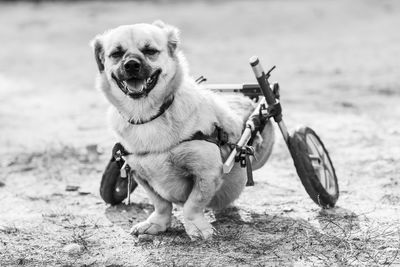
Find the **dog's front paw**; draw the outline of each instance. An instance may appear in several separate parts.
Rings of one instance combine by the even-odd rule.
[[[185,229],[191,240],[204,239],[204,240],[211,239],[213,235],[214,231],[214,229],[210,223],[204,218],[205,219],[195,220],[186,220],[184,224]]]
[[[155,235],[161,232],[165,232],[167,228],[167,225],[161,225],[147,220],[145,221],[138,223],[131,228],[130,233],[132,235],[139,236],[137,235],[146,234],[150,234]]]

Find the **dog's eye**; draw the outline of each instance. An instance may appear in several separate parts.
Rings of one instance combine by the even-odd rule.
[[[144,53],[142,54],[149,55],[154,55],[159,52],[158,50],[151,48],[147,48],[142,51]]]
[[[115,58],[119,58],[123,56],[124,52],[120,50],[119,50],[112,52],[110,55],[110,57]]]

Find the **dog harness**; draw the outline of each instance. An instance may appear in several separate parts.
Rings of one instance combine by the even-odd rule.
[[[121,143],[116,143],[113,148],[113,152],[112,153],[115,161],[123,163],[120,169],[120,178],[128,178],[127,189],[127,204],[130,205],[130,197],[131,191],[130,189],[135,182],[133,178],[133,175],[131,171],[131,167],[124,161],[122,157],[134,154],[134,153],[129,152],[125,149]],[[227,133],[222,130],[223,129],[215,125],[215,130],[211,135],[207,135],[199,131],[194,133],[191,138],[183,140],[180,143],[196,140],[201,140],[205,141],[210,142],[216,145],[220,148],[223,145],[228,144],[228,137]],[[150,152],[142,152],[137,155],[145,155]],[[159,117],[163,112],[162,113],[154,118]]]
[[[235,148],[239,151],[236,161],[240,163],[241,167],[247,167],[247,174],[248,180],[247,185],[251,186],[254,185],[252,174],[251,164],[249,156],[254,156],[254,148],[251,146],[246,146],[242,148],[237,147],[237,145],[229,142],[229,136],[222,128],[215,124],[215,130],[209,135],[205,134],[201,131],[196,132],[189,138],[181,141],[176,145],[186,142],[198,140],[202,141],[206,141],[215,144],[220,150],[223,145],[229,146],[232,150]],[[135,154],[139,156],[143,156],[149,154],[150,152],[133,153],[126,150],[121,143],[115,143],[113,150],[113,154],[116,161],[121,160],[123,156]],[[124,178],[129,177],[130,172],[131,168],[125,161],[121,169],[121,177]]]
[[[206,141],[215,144],[221,149],[222,146],[227,145],[232,149],[236,148],[239,152],[236,161],[240,163],[241,167],[247,167],[247,182],[246,186],[250,186],[254,185],[252,173],[251,162],[249,156],[254,156],[254,150],[250,145],[243,148],[240,148],[235,144],[230,143],[228,134],[221,127],[214,123],[215,130],[209,135],[205,134],[201,131],[195,132],[190,138],[180,141],[177,145],[181,143],[197,140]],[[115,160],[123,162],[123,164],[120,170],[120,178],[128,178],[127,199],[129,206],[130,202],[131,185],[134,181],[130,166],[121,157],[135,154],[127,151],[121,143],[115,143],[112,153]],[[144,124],[154,120],[164,114],[166,110],[170,107],[174,100],[173,95],[170,99],[163,103],[159,110],[159,112],[146,121],[132,121],[132,119],[127,120],[130,124],[137,125]],[[195,81],[199,83],[206,81],[205,77],[201,77]],[[150,152],[135,153],[142,156],[149,154]]]
[[[195,132],[191,137],[180,142],[180,143],[185,142],[197,140],[201,140],[209,142],[214,144],[218,146],[219,148],[224,145],[228,144],[228,135],[222,128],[215,124],[215,130],[209,135],[207,135],[200,131]]]
[[[220,127],[216,125],[215,124],[215,129],[212,134],[208,135],[207,135],[200,131],[195,132],[190,138],[180,141],[179,144],[185,142],[193,141],[196,140],[200,140],[209,142],[214,144],[220,147],[227,144],[231,145],[228,141],[228,134]],[[143,156],[149,154],[150,152],[131,153],[126,150],[121,143],[116,143],[113,148],[113,152],[114,158],[118,160],[120,158],[123,156],[127,156],[129,155],[136,154],[140,156]]]

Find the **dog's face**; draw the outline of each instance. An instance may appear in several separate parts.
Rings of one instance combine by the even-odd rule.
[[[96,37],[93,43],[96,61],[101,75],[105,75],[112,91],[114,97],[122,99],[127,97],[136,100],[141,100],[148,97],[151,94],[166,94],[169,92],[163,92],[175,74],[177,66],[176,53],[178,42],[178,33],[176,29],[159,21],[152,24],[138,24],[121,26]]]

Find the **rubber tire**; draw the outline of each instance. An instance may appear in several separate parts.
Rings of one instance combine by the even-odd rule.
[[[289,149],[295,165],[297,173],[308,194],[316,204],[324,208],[330,208],[335,206],[339,196],[339,190],[337,178],[334,167],[330,158],[329,154],[321,140],[315,132],[310,127],[302,127],[294,132],[289,138]],[[314,135],[322,147],[327,157],[332,168],[334,181],[336,188],[336,194],[332,195],[325,190],[313,168],[308,152],[306,137],[309,134]]]
[[[128,179],[120,177],[120,169],[124,162],[123,160],[115,161],[113,157],[109,162],[102,176],[100,188],[100,194],[103,200],[108,204],[115,205],[119,204],[127,197],[127,193]],[[133,180],[130,188],[130,192],[133,192],[137,186],[137,183]]]

